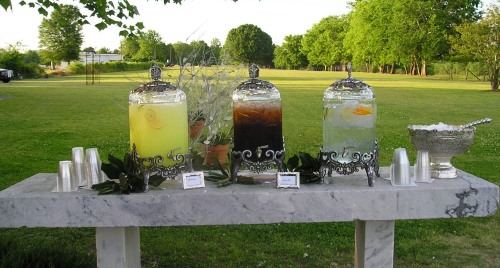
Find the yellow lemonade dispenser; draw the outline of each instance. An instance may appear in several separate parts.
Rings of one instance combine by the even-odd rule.
[[[151,69],[152,82],[146,83],[134,90],[129,95],[129,117],[131,154],[139,169],[145,173],[145,184],[147,185],[147,176],[154,172],[159,174],[163,177],[173,179],[182,172],[190,169],[187,161],[189,157],[188,140],[188,122],[186,94],[168,82],[160,81],[161,75],[161,68],[154,65]]]

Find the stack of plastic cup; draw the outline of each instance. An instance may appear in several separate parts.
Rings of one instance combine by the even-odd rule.
[[[101,166],[102,162],[101,162],[97,148],[87,148],[85,154],[86,161],[85,164],[85,175],[87,183],[88,188],[91,188],[93,184],[97,184],[103,182],[103,174],[101,170]]]
[[[72,148],[72,161],[74,170],[75,180],[76,187],[80,186],[83,183],[85,179],[85,162],[84,151],[83,147],[74,147],[76,148]]]
[[[410,165],[408,157],[405,148],[397,148],[394,153],[393,159],[391,167],[391,181],[394,186],[406,186],[411,185],[412,181],[410,175]]]
[[[61,161],[59,162],[59,166],[57,182],[57,191],[60,192],[70,192],[74,190],[75,190],[74,183],[74,171],[72,163],[72,161],[66,160],[65,161]]]
[[[430,164],[429,155],[428,151],[424,150],[419,150],[417,153],[417,157],[416,162],[414,168],[415,182],[424,182],[428,183],[432,182],[431,175],[431,171]]]

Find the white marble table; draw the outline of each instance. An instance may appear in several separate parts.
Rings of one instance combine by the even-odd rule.
[[[499,186],[461,171],[457,179],[440,179],[430,183],[419,184],[415,187],[394,187],[384,178],[388,177],[388,168],[381,168],[382,178],[376,178],[374,187],[368,187],[364,171],[356,175],[336,177],[331,184],[301,185],[300,189],[276,189],[276,183],[256,185],[235,185],[219,188],[208,182],[205,188],[183,190],[180,184],[170,180],[167,189],[153,189],[146,193],[126,195],[108,195],[98,196],[95,191],[81,189],[77,192],[61,193],[52,192],[56,182],[56,174],[41,173],[29,178],[0,192],[0,228],[31,227],[96,227],[97,267],[140,267],[140,244],[139,227],[144,226],[173,226],[324,222],[356,221],[355,267],[393,267],[394,232],[395,219],[415,219],[481,217],[495,214],[499,201]]]

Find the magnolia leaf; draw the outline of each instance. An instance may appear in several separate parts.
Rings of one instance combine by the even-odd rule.
[[[120,171],[124,172],[125,170],[124,162],[121,160],[117,158],[110,154],[108,156],[108,160],[110,163],[111,164],[117,167]]]
[[[207,175],[204,176],[204,178],[210,181],[215,181],[224,179],[229,178],[229,177],[222,174],[210,171],[206,172]]]
[[[98,195],[112,194],[115,193],[119,192],[120,188],[120,185],[114,181],[112,180],[107,180],[107,181],[97,184],[92,185],[91,189],[98,191]]]
[[[306,169],[319,170],[320,166],[318,159],[312,157],[310,154],[302,152],[299,152],[299,156],[302,163],[301,167],[302,169]]]
[[[162,182],[166,180],[166,179],[161,176],[156,174],[157,175],[153,175],[149,177],[149,185],[155,186],[155,187],[159,186]]]
[[[304,152],[299,152],[299,156],[293,155],[287,162],[287,167],[289,171],[295,171],[300,173],[300,181],[302,184],[313,183],[318,183],[321,181],[321,177],[319,176],[319,172],[320,166],[319,159],[313,157],[309,154]]]
[[[101,165],[101,169],[106,175],[109,179],[118,179],[120,174],[122,171],[115,165],[106,163],[102,163]]]
[[[288,159],[287,163],[287,167],[288,171],[292,172],[292,171],[296,170],[296,169],[299,165],[299,157],[297,155],[293,155],[292,157]]]
[[[124,171],[128,174],[135,174],[137,170],[137,168],[133,158],[132,157],[129,153],[126,153],[124,156]]]

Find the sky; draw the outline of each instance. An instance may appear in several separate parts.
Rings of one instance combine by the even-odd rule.
[[[165,4],[151,0],[130,0],[138,7],[140,14],[135,21],[143,21],[146,30],[153,30],[159,33],[165,43],[188,42],[199,40],[203,40],[210,45],[212,38],[218,38],[223,44],[229,31],[243,24],[254,24],[271,36],[274,44],[281,45],[286,35],[304,34],[323,18],[333,15],[340,15],[349,13],[348,0],[239,0],[235,3],[231,0],[184,0],[182,4]],[[10,45],[14,45],[19,41],[22,45],[19,50],[38,50],[38,29],[43,17],[35,9],[18,5],[19,0],[13,0],[13,10],[6,11],[0,7],[0,23],[1,27],[0,48],[4,48]],[[84,40],[82,48],[91,47],[98,49],[105,47],[112,50],[119,48],[120,43],[119,28],[114,26],[100,31],[92,25],[84,25],[83,30]],[[77,5],[79,1],[64,0],[60,2]],[[96,19],[90,22],[96,23]]]
[[[137,18],[126,23],[142,21],[145,27],[144,31],[153,30],[159,33],[165,43],[187,42],[203,40],[210,45],[212,38],[218,38],[224,45],[225,38],[230,30],[244,24],[254,24],[271,36],[274,44],[281,45],[286,35],[304,34],[323,18],[333,15],[347,14],[350,10],[346,0],[239,0],[235,3],[231,0],[184,0],[181,5],[169,3],[165,5],[162,0],[130,0],[130,2],[138,7],[140,14]],[[11,0],[14,4],[13,9],[6,11],[0,7],[0,23],[1,27],[0,42],[0,48],[4,48],[21,42],[20,50],[38,50],[38,29],[43,17],[35,9],[18,5],[19,0]],[[84,40],[81,48],[92,47],[97,50],[104,47],[112,50],[118,49],[122,38],[119,34],[119,27],[112,26],[100,31],[92,25],[84,25],[83,30]],[[59,2],[76,5],[80,3],[76,0],[61,0]],[[486,6],[498,0],[482,0]],[[95,19],[91,19],[91,23],[98,23]],[[83,12],[88,12],[82,8]]]

